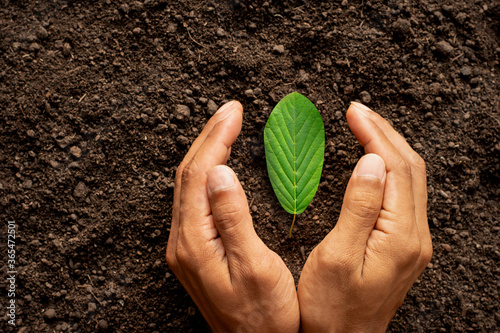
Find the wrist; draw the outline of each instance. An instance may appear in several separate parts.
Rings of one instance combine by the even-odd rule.
[[[334,320],[330,319],[334,316],[326,316],[315,322],[311,321],[307,322],[302,319],[300,329],[300,333],[314,333],[318,332],[339,333],[382,333],[386,332],[390,320],[385,323],[381,322],[375,322],[368,320],[353,320],[349,318]]]

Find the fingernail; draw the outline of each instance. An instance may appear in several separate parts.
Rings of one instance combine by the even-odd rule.
[[[229,167],[222,165],[214,167],[208,171],[207,177],[207,184],[209,192],[214,192],[223,189],[228,188],[234,185],[234,177],[233,173]]]
[[[375,154],[368,154],[363,156],[358,163],[357,170],[357,176],[372,177],[378,178],[378,179],[382,180],[386,171],[384,162],[382,158]]]
[[[356,102],[351,102],[351,107],[355,110],[359,112],[366,117],[368,117],[369,113],[371,110],[366,106],[360,103]]]
[[[221,118],[220,120],[222,120],[226,118],[226,117],[237,109],[236,105],[236,101],[230,101],[223,105],[216,113],[217,114],[219,114]]]

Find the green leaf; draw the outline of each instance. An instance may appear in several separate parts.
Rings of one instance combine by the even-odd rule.
[[[299,214],[303,212],[312,200],[317,190],[321,176],[324,158],[325,136],[324,125],[320,114],[312,102],[299,93],[293,92],[282,99],[273,110],[266,124],[264,134],[265,152],[269,177],[275,193],[284,209],[291,214]]]

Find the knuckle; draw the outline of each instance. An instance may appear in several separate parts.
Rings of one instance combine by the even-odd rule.
[[[421,251],[420,258],[423,267],[424,266],[425,267],[431,260],[433,253],[433,249],[432,244],[427,244],[423,246]]]
[[[179,165],[176,170],[176,172],[175,181],[178,182],[180,181],[182,177],[182,173],[185,167],[188,162],[189,161],[183,160]]]
[[[265,260],[261,260],[263,261],[254,262],[253,265],[250,265],[251,269],[247,270],[246,275],[248,280],[255,282],[257,285],[262,284],[266,281],[270,271],[264,264]]]
[[[273,266],[273,256],[271,256],[273,253],[269,251],[265,251],[260,254],[256,260],[251,260],[247,262],[239,262],[237,270],[240,276],[244,279],[246,283],[253,285],[259,288],[266,285],[270,281],[269,276],[275,273],[276,271]]]
[[[414,152],[411,153],[409,157],[409,161],[413,168],[419,171],[420,172],[425,174],[426,170],[426,164],[424,160],[418,153]]]
[[[412,247],[411,248],[409,256],[413,262],[417,262],[421,254],[422,248],[421,250],[420,244],[419,244]]]
[[[241,206],[237,204],[233,203],[226,203],[218,205],[215,211],[215,218],[217,225],[217,227],[224,231],[228,231],[228,230],[232,229],[241,223],[242,223],[245,218],[251,218],[249,214],[245,214]]]
[[[176,248],[175,253],[176,263],[177,261],[178,266],[187,266],[192,260],[192,256],[186,251],[184,247],[181,246]]]
[[[180,172],[181,178],[181,182],[184,183],[189,182],[194,176],[194,175],[198,173],[198,166],[195,160],[194,159],[189,162],[185,164],[185,165]]]
[[[375,218],[379,215],[380,211],[380,204],[381,198],[377,194],[365,191],[357,191],[347,199],[346,197],[345,206],[350,215],[351,215],[355,218],[360,219],[371,219]]]
[[[409,242],[406,251],[406,257],[408,262],[413,263],[417,262],[420,257],[421,253],[421,245],[419,240],[414,240]]]
[[[167,263],[171,270],[173,271],[177,270],[178,266],[178,262],[175,253],[175,249],[171,246],[167,245],[166,258]]]
[[[397,165],[399,170],[401,170],[401,171],[403,174],[411,177],[412,173],[412,170],[410,165],[407,161],[402,158],[400,158]]]
[[[318,267],[322,267],[327,271],[333,273],[339,273],[344,274],[352,272],[355,268],[353,264],[352,258],[346,253],[335,251],[333,249],[324,247],[318,247],[312,251],[315,252],[315,257],[318,263]]]

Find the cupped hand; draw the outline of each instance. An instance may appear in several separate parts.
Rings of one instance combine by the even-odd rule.
[[[231,146],[239,134],[242,123],[242,105],[234,100],[226,104],[210,119],[178,168],[176,173],[172,221],[167,250],[167,263],[195,302],[209,325],[214,332],[297,332],[300,324],[299,307],[293,277],[281,258],[264,245],[254,230],[245,194],[234,172],[225,165],[229,157]]]
[[[387,121],[360,103],[352,103],[347,113],[348,124],[367,154],[358,162],[347,187],[340,216],[336,226],[311,253],[302,271],[297,291],[301,313],[301,331],[306,332],[384,332],[396,311],[403,301],[407,292],[429,262],[432,255],[432,244],[427,219],[427,199],[426,170],[424,161],[390,125]]]

